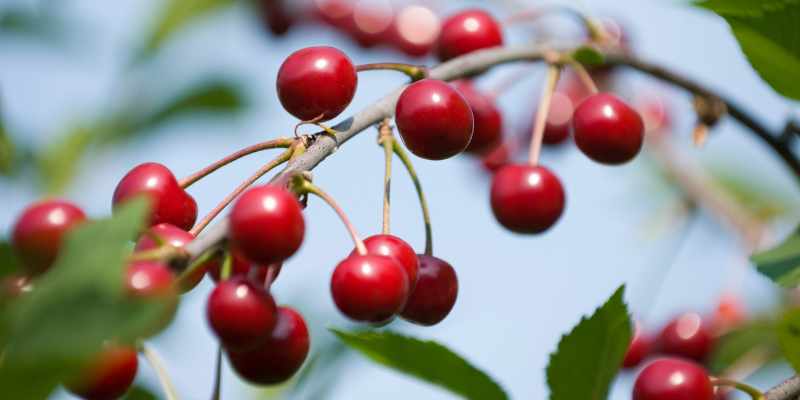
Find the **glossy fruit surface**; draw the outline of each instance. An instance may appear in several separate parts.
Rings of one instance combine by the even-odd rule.
[[[136,261],[129,264],[126,271],[125,286],[127,293],[134,296],[146,298],[157,297],[171,297],[175,295],[175,289],[173,285],[175,281],[175,275],[166,265],[155,261]]]
[[[684,357],[701,362],[705,360],[712,351],[714,343],[714,338],[709,325],[705,323],[699,315],[695,313],[686,313],[679,316],[667,324],[662,330],[658,339],[659,350],[666,354]]]
[[[548,169],[542,166],[532,166],[524,164],[511,164],[505,166],[496,172],[493,178],[490,194],[491,204],[494,215],[498,222],[506,228],[514,232],[531,234],[544,232],[555,224],[562,214],[565,204],[565,193],[559,179]]]
[[[634,385],[632,400],[714,400],[713,389],[708,374],[703,367],[692,362],[674,358],[664,358],[652,362],[639,373]]]
[[[450,313],[456,301],[458,292],[458,280],[454,269],[450,264],[434,256],[418,255],[420,265],[417,284],[410,296],[401,314],[404,319],[422,325],[430,326],[439,323]]]
[[[331,279],[331,293],[337,308],[345,315],[355,321],[379,323],[385,322],[401,311],[407,300],[409,292],[409,285],[407,275],[403,268],[395,259],[383,256],[371,255],[355,255],[347,258],[338,264]]]
[[[462,95],[450,85],[442,81],[430,79],[424,79],[411,84],[405,88],[397,102],[395,116],[398,129],[405,145],[411,152],[420,157],[433,160],[439,160],[448,158],[463,152],[469,145],[472,137],[474,124],[472,112],[468,104]]]
[[[121,398],[130,387],[136,375],[138,367],[137,353],[134,348],[110,345],[103,349],[100,354],[93,358],[75,380],[65,385],[69,391],[86,400],[111,400]]]
[[[144,234],[138,240],[134,251],[138,252],[152,250],[158,248],[158,244],[154,238],[158,238],[166,244],[178,248],[182,247],[194,240],[194,236],[188,232],[171,224],[163,223],[152,227]],[[197,286],[204,276],[207,268],[210,263],[207,262],[197,268],[188,279],[181,283],[181,292],[186,292]],[[178,275],[182,271],[173,271]]]
[[[258,385],[268,385],[280,383],[289,379],[299,370],[307,356],[310,345],[309,332],[305,322],[300,314],[292,308],[282,306],[277,308],[277,317],[275,327],[262,345],[253,350],[242,352],[228,352],[228,357],[234,370],[243,378],[251,383]]]
[[[137,166],[130,171],[120,180],[113,194],[112,204],[115,208],[129,199],[144,195],[150,200],[150,226],[162,223],[169,223],[185,230],[191,229],[197,217],[197,206],[195,200],[181,187],[173,174],[166,166],[156,163],[145,163]]]
[[[395,236],[387,234],[378,234],[369,237],[363,240],[369,254],[385,256],[393,258],[402,266],[406,273],[409,281],[409,288],[412,290],[416,282],[419,266],[419,262],[416,254],[411,246],[401,239]],[[357,250],[354,249],[350,255],[353,256],[357,255]]]
[[[228,350],[237,351],[247,351],[262,345],[269,336],[276,324],[276,308],[273,298],[264,289],[248,279],[240,277],[236,277],[220,282],[209,296],[206,309],[208,322],[214,332]]]
[[[501,142],[502,138],[502,116],[493,99],[486,94],[482,93],[469,82],[464,80],[454,82],[453,85],[462,95],[469,105],[472,111],[474,120],[474,128],[472,138],[466,150],[472,153],[483,154],[498,146]]]
[[[292,53],[283,63],[279,70],[277,78],[277,89],[279,100],[285,109],[300,120],[307,121],[318,118],[322,121],[328,120],[337,116],[348,106],[355,94],[357,83],[357,77],[355,69],[350,59],[342,52],[336,48],[323,46],[305,48]]]
[[[489,14],[484,11],[475,9],[468,9],[451,16],[444,21],[437,45],[437,55],[442,62],[477,50],[499,46],[503,45],[503,34],[499,23]]]
[[[14,225],[12,235],[12,246],[28,274],[34,275],[42,273],[51,267],[57,258],[66,233],[73,228],[87,219],[84,212],[72,203],[61,200],[46,200],[29,205],[21,214]]]
[[[575,142],[582,152],[592,159],[603,164],[616,165],[630,161],[638,154],[642,147],[644,136],[644,126],[642,118],[636,111],[614,95],[606,93],[601,93],[590,96],[580,103],[573,114],[573,125]]]
[[[643,330],[641,323],[635,322],[634,334],[623,361],[623,368],[632,368],[638,366],[650,353],[652,346],[652,341]]]
[[[296,197],[286,189],[271,184],[250,189],[240,196],[233,206],[230,214],[229,225],[229,233],[232,244],[236,250],[241,252],[244,257],[256,263],[264,265],[281,262],[293,255],[299,248],[303,240],[305,228],[301,207]]]

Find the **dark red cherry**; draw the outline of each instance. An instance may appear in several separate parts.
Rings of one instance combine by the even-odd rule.
[[[163,223],[151,227],[146,233],[141,236],[136,245],[134,251],[138,252],[156,249],[158,245],[154,237],[158,238],[166,244],[178,248],[182,247],[194,240],[194,236],[188,232],[171,224]],[[212,263],[208,262],[203,265],[198,267],[188,280],[181,283],[180,292],[186,292],[197,286],[204,276],[208,267]],[[182,271],[175,271],[178,274]]]
[[[690,361],[674,358],[664,358],[653,361],[639,373],[634,385],[632,400],[714,400],[713,388],[707,372],[703,367]]]
[[[449,158],[462,152],[469,146],[473,133],[473,114],[468,104],[462,95],[450,85],[442,81],[431,79],[424,79],[411,84],[405,88],[398,100],[396,107],[395,117],[398,129],[405,145],[411,152],[420,157],[433,160],[439,160]]]
[[[420,265],[417,284],[411,294],[400,316],[411,322],[428,326],[437,324],[447,316],[456,302],[458,290],[458,281],[455,271],[451,265],[437,257],[426,255],[418,255]]]
[[[250,350],[259,346],[268,338],[276,322],[276,308],[273,298],[262,287],[243,277],[235,277],[219,283],[209,296],[206,309],[208,322],[214,332],[227,349],[234,351],[241,351]]]
[[[468,9],[451,16],[444,21],[437,45],[437,54],[440,60],[445,61],[477,50],[499,46],[503,45],[503,34],[499,23],[489,14],[484,11],[475,9]]]
[[[407,55],[414,57],[420,57],[430,54],[437,40],[440,33],[441,26],[439,18],[431,9],[422,5],[408,5],[399,10],[395,18],[393,26],[392,37],[394,45]]]
[[[331,279],[331,290],[334,301],[340,311],[349,318],[356,321],[379,323],[385,322],[401,311],[407,300],[409,292],[409,284],[407,275],[403,268],[395,259],[383,256],[371,255],[355,255],[347,258],[338,264]]]
[[[482,93],[472,85],[469,81],[462,80],[454,83],[455,88],[461,93],[471,108],[474,120],[474,128],[472,138],[466,150],[466,151],[477,154],[482,154],[487,152],[498,146],[501,142],[502,136],[502,116],[493,99]]]
[[[153,297],[169,297],[175,294],[173,285],[175,280],[175,276],[171,270],[164,264],[154,261],[136,261],[129,264],[126,273],[125,286],[128,293],[136,297],[150,298]]]
[[[288,8],[285,0],[260,0],[256,2],[263,26],[269,31],[275,35],[282,35],[288,32],[288,31],[294,23],[293,16]]]
[[[134,348],[113,345],[109,345],[93,358],[89,363],[79,374],[77,378],[65,385],[70,392],[86,400],[110,400],[122,397],[128,390],[133,382],[137,372],[138,366],[137,354]]]
[[[22,263],[26,273],[32,275],[43,273],[52,266],[57,257],[66,233],[74,227],[86,220],[84,212],[78,207],[68,202],[60,200],[46,200],[29,205],[21,214],[14,225],[12,236],[12,247]]]
[[[699,362],[704,361],[713,349],[714,342],[714,338],[709,325],[705,323],[699,315],[695,313],[686,313],[679,316],[666,325],[663,329],[658,339],[659,350],[665,354],[673,355],[695,360]]]
[[[242,378],[256,385],[269,385],[284,382],[290,378],[299,370],[307,356],[310,344],[309,332],[305,322],[300,314],[292,308],[282,306],[277,308],[276,324],[264,343],[256,349],[243,352],[228,352],[228,357],[232,367]]]
[[[652,341],[643,330],[640,323],[636,322],[634,328],[634,333],[624,359],[623,364],[623,368],[633,368],[640,364],[650,353],[652,346]]]
[[[191,229],[197,217],[197,206],[195,200],[181,187],[173,174],[166,166],[156,163],[145,163],[137,166],[127,173],[118,184],[113,195],[112,205],[115,208],[129,199],[145,194],[150,201],[150,226],[162,223],[169,223],[185,230]]]
[[[484,169],[491,173],[494,173],[504,166],[510,163],[512,154],[510,144],[506,143],[502,143],[481,157],[481,163]]]
[[[613,165],[625,163],[633,159],[639,152],[643,143],[644,127],[642,119],[636,111],[614,95],[607,93],[599,93],[589,97],[579,104],[573,114],[573,125],[575,141],[580,150],[590,158],[601,163]]]
[[[281,187],[272,185],[265,185],[252,188],[245,192],[234,204],[231,211],[229,221],[229,236],[234,248],[242,253],[245,258],[259,264],[265,265],[282,262],[294,254],[299,248],[303,241],[305,226],[301,207],[296,197],[287,190]]]
[[[401,239],[395,236],[387,234],[378,234],[366,238],[363,242],[366,247],[369,254],[391,257],[395,259],[403,268],[407,275],[409,283],[409,289],[413,290],[417,277],[419,262],[416,254],[411,246]],[[354,256],[358,254],[356,249],[351,252],[350,256]]]
[[[319,118],[318,121],[330,120],[338,115],[349,105],[355,94],[357,83],[357,77],[355,69],[350,59],[342,52],[336,48],[323,46],[305,48],[292,53],[283,63],[279,70],[277,78],[277,89],[279,100],[285,109],[300,120],[307,121]]]
[[[544,232],[555,224],[562,214],[565,204],[565,193],[559,179],[548,169],[542,166],[534,166],[523,164],[509,164],[497,171],[493,178],[490,193],[491,204],[494,215],[498,222],[506,228],[514,232],[530,234]]]
[[[233,250],[232,254],[231,277],[239,276],[243,277],[247,277],[256,282],[264,282],[268,271],[266,266],[256,264],[248,260],[237,251]],[[220,280],[223,261],[224,261],[222,256],[212,259],[209,268],[209,273],[214,281],[217,282]],[[273,264],[274,270],[272,280],[274,281],[278,276],[280,272],[282,263]]]

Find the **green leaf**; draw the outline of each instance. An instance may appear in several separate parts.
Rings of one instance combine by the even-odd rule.
[[[344,343],[360,352],[375,362],[441,387],[467,399],[484,400],[508,399],[508,395],[503,390],[492,378],[444,346],[433,341],[425,341],[387,331],[371,331],[349,332],[331,329]]]
[[[623,300],[624,284],[589,318],[584,317],[574,329],[562,338],[555,353],[551,355],[547,371],[547,379],[550,390],[550,400],[606,400],[610,385],[621,366],[632,336],[632,328],[627,308]]]
[[[1,113],[0,116],[0,174],[8,175],[13,172],[16,156],[16,149],[14,144],[7,131]]]
[[[4,349],[5,355],[0,371],[0,383],[4,398],[17,399],[45,398],[58,384],[72,377],[98,351],[106,339],[129,345],[153,332],[154,328],[163,326],[175,305],[155,299],[132,299],[124,293],[123,270],[130,252],[130,242],[142,227],[147,208],[144,199],[128,203],[111,218],[83,224],[68,235],[64,244],[63,252],[50,271],[34,282],[35,289],[11,303],[8,307],[0,310],[0,348]]]
[[[800,82],[797,78],[797,71],[800,71],[800,32],[797,28],[797,23],[800,19],[800,2],[793,0],[766,0],[762,1],[740,0],[708,0],[694,3],[697,5],[715,12],[727,21],[742,50],[753,67],[763,79],[779,93],[787,97],[800,100]]]
[[[787,288],[792,288],[800,285],[800,230],[796,230],[788,237],[782,243],[771,249],[752,255],[750,259],[756,266],[758,271],[780,285]]]
[[[784,314],[778,326],[777,333],[780,346],[783,355],[789,363],[796,371],[800,371],[800,309],[791,309]]]
[[[21,266],[19,261],[14,252],[10,243],[4,240],[0,240],[0,278],[13,274],[20,270]]]
[[[146,39],[144,47],[140,55],[141,58],[151,55],[155,52],[177,32],[195,20],[203,16],[207,15],[224,7],[235,3],[235,0],[166,0],[164,4],[163,8]]]
[[[726,333],[718,339],[708,363],[710,371],[715,374],[720,374],[745,357],[754,352],[759,352],[759,356],[769,360],[775,360],[779,355],[779,346],[775,320],[757,319]]]
[[[605,64],[605,59],[604,55],[594,48],[589,46],[581,46],[575,50],[572,54],[572,58],[582,64],[586,66],[597,66]]]

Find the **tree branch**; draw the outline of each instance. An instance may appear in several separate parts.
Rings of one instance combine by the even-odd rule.
[[[800,395],[800,377],[796,375],[777,385],[765,393],[765,400],[796,400]]]

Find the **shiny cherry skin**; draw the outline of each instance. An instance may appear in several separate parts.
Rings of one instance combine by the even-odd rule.
[[[232,254],[231,277],[241,276],[242,277],[247,277],[258,282],[264,282],[267,276],[268,271],[268,267],[262,266],[254,263],[246,259],[238,252],[234,250]],[[222,264],[224,260],[222,256],[210,260],[210,265],[208,270],[211,277],[215,282],[220,282]],[[272,279],[273,283],[281,271],[282,263],[271,264],[274,270]]]
[[[442,62],[477,50],[499,46],[503,45],[503,36],[500,24],[489,14],[484,11],[476,9],[468,9],[460,12],[447,18],[443,23],[437,46],[437,55]]]
[[[134,250],[136,252],[153,250],[159,246],[153,237],[157,237],[166,244],[178,248],[182,247],[194,240],[194,236],[189,232],[168,223],[163,223],[154,226],[149,229],[147,233],[143,234],[139,239]],[[207,262],[197,268],[187,281],[181,283],[180,291],[184,293],[196,287],[205,275],[210,262]],[[181,271],[175,271],[177,276]]]
[[[442,160],[456,155],[462,152],[469,146],[473,133],[474,124],[472,111],[469,105],[462,95],[450,85],[440,80],[424,79],[411,84],[405,88],[397,102],[396,107],[395,118],[400,135],[405,145],[411,152],[420,157],[432,160]]]
[[[411,293],[401,315],[405,320],[418,324],[428,326],[434,325],[442,321],[451,311],[456,301],[458,292],[458,282],[456,272],[450,264],[436,257],[420,254],[418,257],[420,265],[417,284]]]
[[[86,400],[110,400],[122,397],[128,390],[132,384],[137,373],[138,363],[136,350],[131,347],[108,345],[90,361],[88,365],[80,372],[78,377],[65,385],[70,392]]]
[[[69,202],[61,200],[47,200],[33,203],[25,209],[17,220],[14,226],[11,239],[14,252],[19,258],[25,270],[26,274],[35,275],[43,273],[52,266],[58,256],[65,234],[73,228],[86,220],[84,212],[77,206]]]
[[[575,141],[580,150],[590,158],[600,163],[612,165],[622,164],[631,160],[638,154],[642,147],[644,136],[644,124],[640,114],[624,102],[612,94],[606,93],[600,93],[591,96],[582,101],[574,112],[572,121]]]
[[[154,261],[134,261],[129,264],[126,271],[125,288],[128,294],[137,297],[147,298],[158,297],[171,297],[175,295],[175,291],[173,285],[175,282],[175,276],[171,270],[164,264]]]
[[[334,271],[331,281],[331,291],[333,299],[338,309],[346,316],[355,321],[377,323],[382,323],[390,319],[404,308],[409,292],[409,284],[408,277],[402,266],[394,258],[369,254],[350,256],[338,264]]]
[[[690,361],[676,358],[663,358],[654,361],[642,370],[637,377],[634,386],[632,400],[714,400],[713,388],[708,374],[703,367]]]
[[[403,268],[407,275],[409,284],[409,289],[412,290],[416,282],[419,266],[419,262],[416,254],[413,249],[408,243],[393,235],[387,234],[377,234],[364,239],[363,242],[367,249],[368,254],[372,254],[394,258]],[[354,256],[358,254],[356,248],[351,252],[350,256]]]
[[[310,343],[309,332],[303,317],[295,310],[288,307],[282,306],[277,308],[277,316],[275,326],[262,345],[253,350],[242,352],[228,352],[228,357],[231,365],[238,375],[249,382],[258,385],[269,385],[284,382],[291,378],[301,367],[308,354]]]
[[[304,121],[316,120],[323,121],[331,119],[338,115],[349,105],[355,94],[357,83],[357,74],[352,62],[345,54],[336,48],[323,46],[305,48],[292,53],[283,63],[279,70],[276,83],[279,100],[287,112]]]
[[[498,146],[501,142],[502,136],[502,116],[493,99],[482,93],[469,82],[464,80],[454,82],[454,87],[460,92],[471,108],[474,120],[474,128],[472,138],[465,151],[476,154],[483,154]]]
[[[276,324],[276,305],[271,295],[265,291],[263,287],[244,277],[235,277],[218,283],[209,296],[206,309],[209,325],[226,348],[232,351],[244,351],[253,349],[263,344]]]
[[[291,256],[299,249],[304,237],[305,225],[301,207],[296,197],[285,188],[273,185],[266,185],[252,188],[245,192],[234,204],[231,211],[229,221],[229,236],[233,246],[238,251],[247,259],[259,264],[265,265],[282,262]]]
[[[497,171],[493,178],[490,193],[491,204],[494,215],[498,222],[506,228],[517,233],[532,234],[541,233],[547,230],[557,222],[563,211],[565,204],[565,193],[559,179],[548,169],[542,166],[534,166],[523,164],[509,164]]]
[[[642,326],[639,322],[635,322],[634,333],[624,359],[623,362],[623,368],[633,368],[637,366],[649,355],[652,348],[652,340],[643,330]]]
[[[658,340],[658,346],[660,351],[665,354],[678,356],[702,362],[706,359],[713,349],[715,340],[709,324],[705,323],[699,314],[693,313],[686,313],[679,316],[667,324],[660,333]]]
[[[137,166],[130,171],[120,180],[113,194],[112,204],[114,209],[129,199],[144,195],[150,200],[150,226],[162,223],[169,223],[185,230],[191,229],[197,217],[197,205],[194,199],[181,187],[173,174],[166,166],[156,163],[145,163]]]

